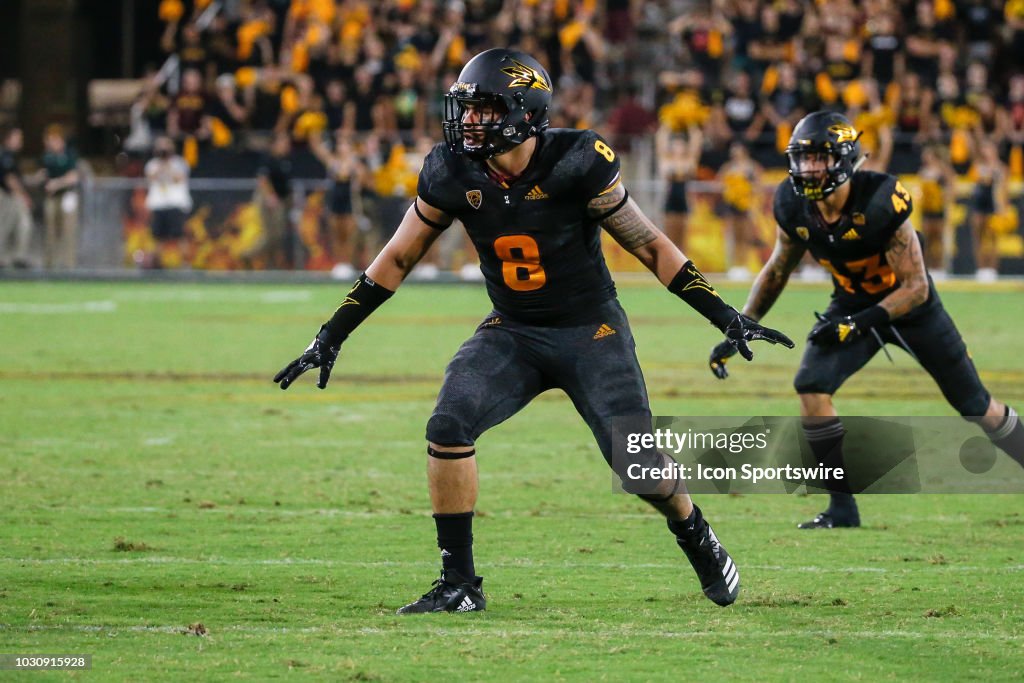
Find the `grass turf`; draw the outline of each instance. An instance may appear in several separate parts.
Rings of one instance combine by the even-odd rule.
[[[277,286],[29,283],[0,285],[0,469],[5,539],[0,555],[0,653],[91,653],[92,672],[39,674],[40,678],[90,676],[105,680],[284,678],[298,674],[328,680],[463,680],[875,679],[1017,679],[1024,660],[1020,543],[1024,501],[1012,496],[875,496],[861,500],[865,528],[833,533],[798,532],[794,526],[821,508],[821,499],[780,496],[705,496],[699,501],[742,570],[743,590],[739,603],[724,611],[703,598],[686,563],[659,520],[639,501],[610,494],[610,476],[585,426],[562,395],[548,394],[480,440],[481,482],[476,553],[491,605],[485,614],[398,619],[392,611],[427,588],[438,566],[424,478],[423,430],[447,360],[488,310],[482,287],[407,287],[350,340],[325,393],[305,378],[285,394],[269,383],[270,376],[301,349],[342,294],[341,286]],[[800,353],[757,345],[755,363],[734,362],[728,383],[714,381],[704,364],[716,332],[658,287],[624,286],[620,295],[630,315],[656,414],[794,415],[797,405],[790,384]],[[1019,353],[1021,291],[939,288],[991,391],[1011,403],[1024,404],[1024,355]],[[930,379],[901,353],[892,367],[881,356],[842,390],[836,404],[844,415],[953,415]],[[788,290],[767,321],[800,340],[827,298],[822,286]],[[198,621],[209,631],[202,638],[181,634]],[[726,299],[739,303],[746,292],[725,287]]]

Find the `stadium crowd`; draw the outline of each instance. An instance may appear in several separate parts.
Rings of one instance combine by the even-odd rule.
[[[412,197],[419,160],[440,136],[441,95],[471,55],[494,44],[515,47],[536,55],[548,68],[557,88],[551,126],[595,128],[627,157],[640,140],[658,140],[632,175],[642,178],[655,174],[665,182],[665,220],[678,243],[686,240],[687,182],[697,179],[721,181],[720,214],[727,218],[739,254],[761,243],[745,221],[762,168],[784,165],[783,149],[795,122],[812,110],[828,108],[846,112],[860,132],[870,169],[921,174],[920,215],[931,245],[941,245],[953,196],[968,193],[977,267],[994,274],[997,258],[993,234],[1017,230],[1008,181],[1024,174],[1024,0],[657,0],[221,0],[161,0],[157,9],[164,28],[160,46],[173,63],[150,72],[132,110],[125,149],[131,160],[121,170],[140,175],[157,136],[166,132],[197,177],[251,176],[256,166],[270,179],[271,147],[288,144],[288,175],[333,180],[324,202],[330,234],[322,240],[329,260],[360,266],[369,249],[352,249],[358,215],[369,214],[377,226],[376,199]],[[245,262],[290,264],[291,254]],[[930,250],[929,266],[943,266],[943,249]]]

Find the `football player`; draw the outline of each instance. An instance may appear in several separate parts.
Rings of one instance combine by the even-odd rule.
[[[911,195],[895,176],[858,169],[863,160],[857,134],[846,116],[821,110],[807,116],[796,125],[786,150],[790,177],[779,184],[774,197],[774,215],[778,225],[777,240],[772,256],[756,278],[742,314],[758,321],[771,309],[806,250],[831,273],[834,287],[831,303],[812,328],[794,384],[800,399],[805,436],[819,462],[841,462],[844,429],[831,400],[836,391],[886,344],[897,344],[914,357],[935,380],[948,402],[964,417],[978,423],[996,446],[1024,465],[1024,430],[1014,409],[992,398],[981,382],[960,334],[942,304],[924,264],[921,245],[909,218],[912,212]],[[852,494],[839,490],[832,493],[828,509],[798,527],[807,529],[860,526],[859,512]],[[720,380],[728,377],[726,362],[736,351],[725,341],[712,350],[709,367]]]
[[[747,342],[761,340],[793,346],[787,336],[746,319],[725,303],[695,266],[640,211],[620,180],[618,156],[603,139],[590,130],[547,129],[552,87],[547,71],[528,54],[508,49],[490,49],[472,58],[445,96],[444,141],[428,154],[418,180],[418,195],[398,229],[303,354],[274,377],[284,390],[308,369],[320,368],[318,387],[325,387],[343,341],[369,314],[389,298],[435,240],[458,218],[479,251],[486,287],[494,308],[449,363],[434,411],[426,426],[429,489],[443,568],[431,590],[398,613],[479,611],[487,605],[472,553],[472,524],[478,484],[475,441],[484,431],[514,415],[539,394],[553,388],[564,390],[592,431],[605,458],[612,464],[612,416],[630,417],[649,430],[651,414],[629,324],[620,305],[600,248],[601,227],[645,264],[667,288],[715,324],[746,359],[752,358]],[[666,481],[642,497],[663,514],[674,537],[691,562],[707,597],[723,607],[735,601],[740,588],[737,568],[679,482]],[[663,456],[652,449],[636,457],[650,466],[664,466]]]

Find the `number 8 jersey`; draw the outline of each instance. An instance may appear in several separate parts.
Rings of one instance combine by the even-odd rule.
[[[488,291],[497,313],[512,319],[538,325],[568,325],[587,321],[597,305],[615,297],[615,288],[602,255],[599,222],[587,214],[589,200],[614,189],[619,182],[619,160],[612,149],[592,130],[548,129],[537,136],[537,147],[523,175],[507,183],[490,174],[485,163],[451,153],[446,144],[438,144],[427,156],[419,176],[418,195],[424,202],[461,221],[478,252]]]
[[[833,224],[826,223],[815,203],[796,194],[788,178],[776,188],[773,210],[777,224],[794,242],[805,245],[813,257],[831,274],[834,285],[833,298],[849,309],[858,310],[878,303],[900,285],[886,259],[885,253],[893,235],[912,213],[912,200],[910,194],[894,175],[859,170],[851,178],[850,194],[839,219]],[[936,299],[930,276],[930,302]]]

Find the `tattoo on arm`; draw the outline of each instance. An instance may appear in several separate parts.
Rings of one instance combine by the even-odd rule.
[[[744,314],[759,321],[771,308],[783,290],[791,273],[799,263],[806,249],[804,245],[793,241],[782,230],[778,230],[776,245],[769,260],[756,278],[743,310]]]
[[[658,229],[643,213],[631,198],[622,207],[601,221],[601,225],[625,249],[632,251],[655,240],[659,234]],[[602,216],[620,204],[626,196],[625,188],[620,183],[610,191],[594,198],[589,202],[587,208],[589,215],[596,218]]]
[[[929,289],[923,257],[917,236],[909,221],[903,224],[892,237],[885,252],[886,261],[892,269],[900,286],[878,304],[887,310],[891,320],[901,316],[927,301]]]

